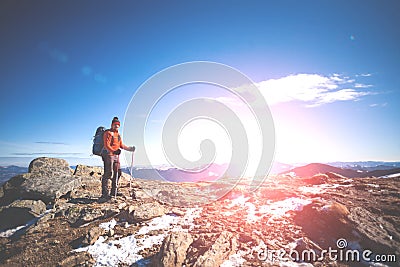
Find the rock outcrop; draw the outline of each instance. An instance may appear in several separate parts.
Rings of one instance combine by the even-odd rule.
[[[69,175],[73,174],[73,172],[68,163],[66,160],[55,158],[40,157],[32,161],[29,165],[28,169],[28,173],[39,177],[43,177],[50,176],[48,177],[58,176]]]
[[[15,176],[3,185],[3,195],[1,203],[3,204],[10,201],[21,198],[28,199],[34,199],[41,200],[47,203],[53,202],[62,196],[65,195],[81,185],[81,180],[79,176],[74,176],[72,171],[68,165],[68,162],[62,159],[46,158],[38,158],[32,161],[29,166],[28,173]]]
[[[159,255],[158,262],[155,262],[156,265],[165,267],[172,266],[182,266],[186,258],[187,250],[193,241],[193,237],[189,233],[181,232],[176,232],[170,234],[164,241],[161,247]]]

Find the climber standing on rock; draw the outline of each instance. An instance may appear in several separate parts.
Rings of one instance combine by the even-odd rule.
[[[107,201],[112,196],[121,195],[117,192],[118,188],[118,181],[121,175],[119,156],[122,149],[133,152],[135,151],[135,146],[129,147],[123,144],[121,137],[118,131],[120,124],[118,117],[114,117],[111,124],[111,128],[105,131],[103,135],[103,139],[104,145],[101,154],[104,165],[104,174],[102,177],[102,195],[99,201]],[[112,185],[110,195],[108,189],[108,180],[112,178]]]

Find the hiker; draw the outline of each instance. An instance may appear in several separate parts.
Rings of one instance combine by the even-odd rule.
[[[133,152],[135,151],[135,146],[127,147],[129,146],[124,145],[118,131],[120,124],[118,117],[114,117],[111,124],[111,128],[103,133],[103,138],[104,146],[101,154],[104,165],[104,174],[102,178],[102,195],[100,199],[105,200],[109,199],[111,194],[111,196],[118,196],[122,195],[117,192],[118,186],[118,181],[121,174],[120,164],[119,157],[122,149]],[[112,178],[112,185],[110,194],[109,195],[108,188],[108,180]]]

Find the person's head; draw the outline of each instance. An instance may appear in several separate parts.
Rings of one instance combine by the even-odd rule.
[[[118,130],[120,126],[120,122],[118,118],[119,117],[114,117],[111,124],[111,129],[114,130]]]

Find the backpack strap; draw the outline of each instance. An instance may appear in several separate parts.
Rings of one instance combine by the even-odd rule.
[[[111,141],[110,146],[113,146],[114,142],[114,132],[110,131],[112,136],[112,140]],[[118,142],[122,141],[121,140],[120,134],[118,132]]]
[[[110,146],[113,146],[114,142],[114,134],[111,130],[110,132],[112,136],[112,137],[111,141]]]

